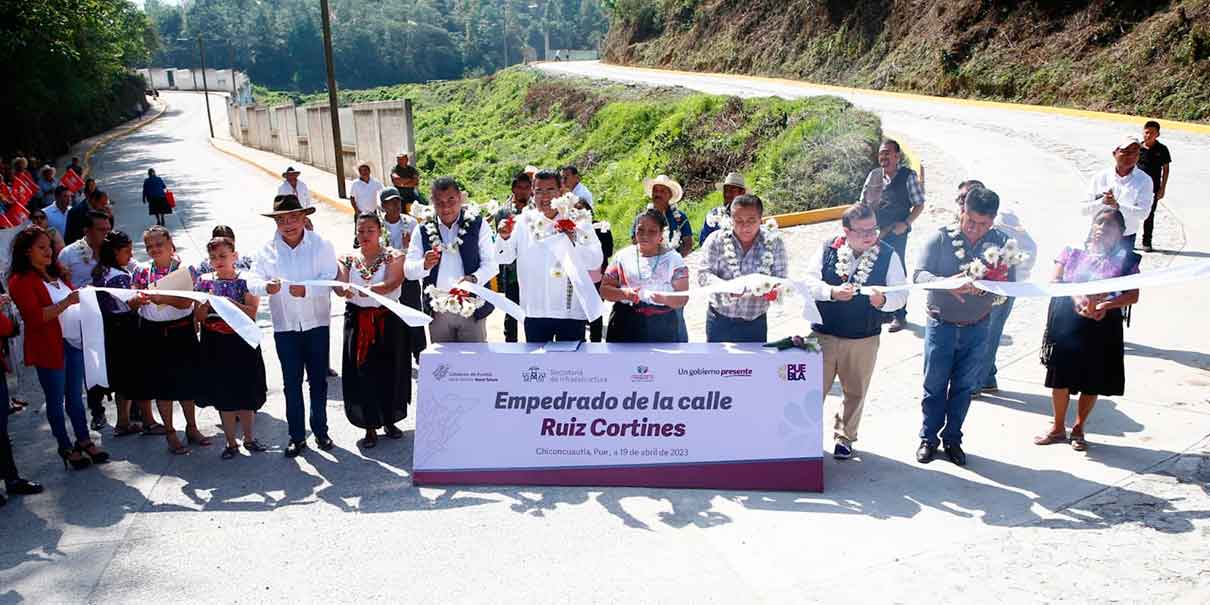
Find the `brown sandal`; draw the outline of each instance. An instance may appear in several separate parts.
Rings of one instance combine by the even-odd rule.
[[[1053,431],[1047,434],[1034,437],[1033,441],[1035,445],[1041,446],[1067,442],[1068,438],[1066,431]]]
[[[176,455],[184,455],[190,453],[190,449],[181,443],[175,432],[167,434],[168,449],[171,454]]]
[[[113,429],[113,433],[115,437],[121,437],[138,434],[141,434],[143,430],[142,426],[138,423],[129,423],[125,425],[115,425]]]
[[[1073,431],[1070,436],[1070,444],[1073,450],[1081,452],[1085,451],[1089,448],[1083,432],[1077,433]]]

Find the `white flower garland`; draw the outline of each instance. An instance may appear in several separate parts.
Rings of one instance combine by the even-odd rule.
[[[473,221],[481,215],[482,211],[479,205],[473,202],[467,202],[463,205],[462,214],[462,219],[459,225],[456,238],[447,248],[456,252],[463,243],[463,238]],[[426,207],[421,213],[421,219],[424,223],[424,229],[432,250],[443,251],[443,244],[440,234],[439,223],[434,210],[430,207]]]
[[[862,253],[855,263],[854,252],[846,240],[837,250],[837,258],[835,266],[836,273],[843,279],[848,280],[852,276],[850,283],[858,287],[865,285],[880,254],[878,243]]]
[[[485,302],[481,298],[475,297],[464,291],[456,289],[452,290],[440,289],[430,285],[426,287],[424,293],[430,300],[430,306],[434,312],[454,314],[469,319]]]
[[[1008,269],[1028,261],[1030,255],[1021,249],[1016,239],[1012,238],[1007,239],[1003,247],[987,246],[982,255],[962,264],[966,258],[965,245],[960,226],[956,224],[952,224],[946,227],[947,233],[951,238],[955,256],[960,262],[960,274],[975,280],[987,279],[989,271],[995,270],[997,275],[992,276],[992,280],[1006,279]],[[999,305],[1005,303],[1006,297],[997,295],[994,300],[994,305]]]
[[[763,253],[755,273],[770,276],[774,265],[773,243],[781,238],[777,223],[774,219],[768,218],[760,228],[760,233],[764,235],[765,240]],[[721,231],[726,243],[723,248],[724,259],[730,273],[730,279],[736,279],[742,275],[740,260],[740,247],[732,229],[728,228]],[[763,297],[773,302],[781,302],[784,295],[790,292],[781,283],[770,280],[764,280],[751,288],[752,295]]]

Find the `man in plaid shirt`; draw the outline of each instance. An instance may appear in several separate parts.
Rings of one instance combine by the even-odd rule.
[[[731,209],[732,228],[713,232],[706,240],[698,271],[699,285],[707,286],[722,280],[731,280],[745,275],[759,273],[781,278],[788,277],[788,258],[782,238],[768,235],[763,229],[763,202],[756,195],[742,195],[732,200]],[[711,296],[706,327],[708,342],[767,342],[767,311],[771,302],[766,297],[745,293],[741,294],[715,294]]]
[[[885,139],[881,145],[878,154],[879,167],[870,172],[863,186],[862,201],[874,208],[881,239],[894,248],[902,263],[906,258],[906,245],[912,224],[924,210],[925,196],[921,183],[915,171],[901,164],[901,151],[898,142],[892,139]],[[895,312],[888,332],[898,332],[906,327],[906,306]]]

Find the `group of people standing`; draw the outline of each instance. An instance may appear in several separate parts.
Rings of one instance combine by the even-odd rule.
[[[163,434],[174,455],[211,443],[199,428],[196,407],[214,407],[223,419],[223,459],[268,450],[254,435],[255,416],[267,397],[265,358],[207,303],[149,290],[160,283],[224,298],[252,319],[267,297],[286,404],[289,439],[284,455],[296,457],[307,448],[307,427],[321,450],[333,448],[327,417],[331,296],[345,299],[341,371],[346,417],[366,432],[360,446],[374,448],[380,434],[398,440],[410,400],[413,366],[427,342],[485,342],[491,305],[467,289],[491,283],[525,312],[523,325],[505,320],[505,339],[529,341],[687,342],[682,308],[688,301],[693,228],[678,206],[684,189],[666,174],[643,181],[650,203],[632,222],[630,245],[613,254],[610,227],[593,219],[593,199],[573,165],[554,170],[530,168],[513,176],[510,197],[497,211],[469,203],[459,183],[449,176],[435,179],[427,199],[418,192],[419,174],[402,153],[387,188],[373,180],[365,163],[350,196],[356,212],[353,251],[342,255],[310,225],[313,204],[298,171],[290,168],[267,216],[277,227],[272,240],[242,256],[230,227],[215,227],[201,263],[183,265],[168,229],[160,223],[141,234],[148,259],[135,263],[131,237],[114,229],[107,196],[95,188],[76,206],[39,215],[15,237],[8,288],[23,325],[26,364],[35,367],[46,401],[46,415],[65,466],[79,470],[110,458],[92,439],[85,416],[80,287],[93,284],[105,323],[107,388],[118,396],[115,435]],[[906,241],[925,204],[921,179],[902,163],[898,143],[886,140],[859,202],[844,212],[841,234],[823,243],[809,259],[807,273],[822,320],[812,327],[823,349],[824,392],[839,378],[844,397],[834,422],[835,458],[852,458],[884,324],[902,330],[907,299]],[[973,394],[995,390],[995,351],[1013,301],[969,286],[928,292],[924,336],[923,418],[917,460],[927,464],[941,446],[954,464],[965,465],[962,428]],[[1123,393],[1122,316],[1139,296],[1137,290],[1106,295],[1051,299],[1043,352],[1056,422],[1035,444],[1067,443],[1085,450],[1084,428],[1097,396]],[[1092,179],[1091,226],[1083,247],[1066,248],[1055,261],[1052,281],[1073,282],[1137,273],[1133,236],[1142,222],[1150,223],[1168,173],[1157,186],[1137,162],[1145,143],[1129,137],[1114,150],[1115,168]],[[957,221],[932,232],[913,270],[914,284],[960,276],[1014,282],[1028,272],[1037,250],[1012,212],[1001,209],[999,195],[978,181],[960,185]],[[698,287],[752,275],[786,278],[790,264],[785,244],[765,219],[763,200],[747,192],[742,175],[733,172],[719,184],[725,204],[711,211],[699,233]],[[772,292],[711,293],[705,333],[709,342],[765,342]],[[17,475],[6,431],[0,431],[0,466],[11,494],[41,488]],[[361,287],[431,315],[429,330],[409,326]],[[102,395],[89,391],[95,429],[105,425]],[[1069,435],[1064,419],[1071,395],[1079,395],[1076,423]],[[181,442],[172,421],[176,403],[184,411],[186,444]],[[163,181],[144,186],[144,197],[160,202]],[[17,328],[0,315],[0,337]],[[172,353],[130,356],[129,349]]]

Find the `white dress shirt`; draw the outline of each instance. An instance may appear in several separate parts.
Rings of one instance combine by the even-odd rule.
[[[283,181],[278,190],[277,195],[297,195],[302,208],[310,208],[313,204],[309,189],[303,181],[297,180],[297,188],[291,186],[290,181]]]
[[[85,239],[82,238],[63,248],[59,256],[59,260],[69,272],[69,280],[74,288],[78,289],[92,284],[92,273],[97,263],[94,253]]]
[[[435,286],[440,289],[452,289],[466,274],[460,254],[457,250],[450,247],[457,237],[461,222],[456,220],[452,227],[447,227],[438,220],[438,229],[442,242],[442,253],[437,267],[438,272]],[[460,245],[474,245],[478,247],[480,258],[480,267],[473,273],[479,285],[485,285],[498,274],[497,254],[489,226],[485,222],[480,225],[478,242],[465,241]],[[413,230],[405,263],[405,277],[409,280],[423,280],[430,275],[431,269],[425,270],[424,262],[423,238],[428,238],[426,226],[432,223],[420,223]]]
[[[353,181],[349,189],[348,194],[354,201],[359,213],[374,212],[377,208],[379,201],[379,195],[384,187],[382,183],[371,177],[368,181],[364,181],[359,178]]]
[[[574,189],[570,192],[581,200],[587,203],[590,207],[594,206],[593,194],[586,188],[582,182],[579,182]]]
[[[587,320],[587,315],[582,307],[569,279],[564,275],[555,278],[556,260],[540,241],[534,239],[529,224],[538,211],[530,211],[517,217],[514,229],[509,239],[499,239],[496,244],[499,263],[507,264],[516,261],[520,295],[520,305],[529,317],[542,318]],[[599,269],[603,261],[603,254],[600,242],[589,222],[577,223],[577,230],[584,236],[585,244],[575,243],[573,247],[578,262],[583,269]],[[560,234],[550,237],[565,237]],[[598,296],[594,290],[590,295]]]
[[[274,332],[306,331],[318,327],[328,326],[330,322],[330,288],[308,286],[304,297],[296,297],[290,294],[287,281],[294,282],[309,280],[335,280],[337,275],[337,261],[333,246],[313,231],[304,231],[303,240],[293,249],[277,234],[255,254],[252,271],[248,283],[250,292],[259,297],[269,296]],[[276,278],[283,280],[282,288],[274,295],[268,295],[266,283]]]
[[[67,212],[70,208],[60,211],[56,204],[52,204],[44,209],[48,222],[49,226],[55,229],[58,233],[63,234],[66,232]]]
[[[1150,213],[1154,200],[1153,180],[1137,166],[1124,177],[1118,175],[1115,168],[1110,168],[1097,174],[1091,179],[1089,189],[1089,199],[1112,190],[1119,210],[1123,215],[1125,226],[1124,236],[1129,236],[1138,232],[1142,223]],[[1105,206],[1102,198],[1085,203],[1082,210],[1085,215],[1092,215]]]
[[[890,263],[887,269],[885,286],[891,287],[905,285],[906,281],[906,276],[897,252],[891,251]],[[890,292],[884,292],[885,300],[883,305],[878,309],[884,312],[892,312],[904,307],[908,299],[909,293],[908,289]],[[823,256],[823,250],[819,248],[808,263],[807,276],[807,282],[822,282]],[[817,285],[812,284],[807,287],[815,301],[832,301],[832,286],[821,283]],[[854,264],[858,263],[858,258],[854,257]]]

